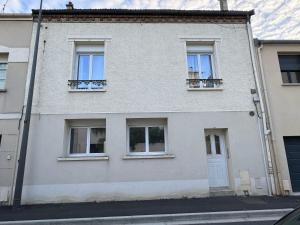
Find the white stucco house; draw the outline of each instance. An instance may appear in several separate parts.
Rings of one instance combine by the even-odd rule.
[[[235,194],[268,195],[269,186],[263,138],[260,131],[261,122],[253,100],[256,96],[256,89],[252,51],[252,39],[250,21],[254,11],[148,10],[102,9],[71,9],[43,10],[43,17],[34,94],[33,111],[24,182],[23,203],[129,200],[191,197]],[[37,18],[38,11],[33,10],[33,18]]]

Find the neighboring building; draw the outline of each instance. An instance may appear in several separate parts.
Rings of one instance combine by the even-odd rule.
[[[0,204],[7,204],[11,198],[14,175],[20,128],[20,123],[24,101],[25,87],[29,55],[29,48],[31,40],[32,26],[32,16],[29,14],[0,14]]]
[[[260,134],[260,123],[253,100],[256,88],[250,48],[252,39],[249,21],[253,11],[197,11],[163,10],[83,9],[69,9],[63,10],[43,10],[43,25],[41,31],[30,135],[24,182],[23,203],[156,199],[161,198],[194,197],[214,195],[239,194],[268,195],[268,175],[265,169],[263,140]],[[38,11],[34,10],[33,15],[36,21]]]
[[[295,194],[300,192],[300,119],[299,121],[300,109],[300,40],[259,40],[257,43],[258,59],[260,63],[262,89],[264,94],[267,117],[267,126],[271,132],[269,136],[273,159],[273,163],[275,167],[275,175],[277,174],[278,185],[282,194]]]

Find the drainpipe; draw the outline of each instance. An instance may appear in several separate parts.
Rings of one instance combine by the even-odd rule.
[[[259,65],[261,76],[262,83],[263,87],[263,93],[266,105],[267,112],[266,113],[268,117],[269,125],[269,129],[272,130],[272,118],[270,110],[270,105],[269,100],[267,94],[267,89],[265,79],[264,70],[262,64],[263,66],[261,51],[263,48],[263,44],[259,44],[258,50],[257,51],[258,55]],[[271,147],[272,153],[270,150],[270,156],[272,160],[273,158],[273,163],[274,169],[273,173],[275,174],[274,181],[275,179],[276,190],[277,190],[276,194],[282,194],[282,189],[280,180],[280,175],[278,169],[278,167],[275,155],[275,146],[273,140],[274,142],[275,138],[273,132],[270,132],[269,135],[268,139]],[[270,140],[269,138],[270,136]]]
[[[24,174],[25,170],[26,157],[28,142],[29,131],[30,125],[31,113],[33,97],[34,85],[36,71],[36,67],[39,41],[40,31],[42,16],[42,4],[43,0],[41,0],[40,3],[39,13],[38,18],[37,30],[35,40],[34,53],[33,57],[31,73],[27,99],[26,110],[22,135],[22,138],[19,158],[16,179],[15,189],[14,193],[13,208],[17,208],[20,207],[23,187]]]
[[[271,131],[267,129],[266,123],[266,119],[264,103],[262,100],[262,97],[260,85],[258,78],[258,74],[256,65],[255,61],[254,52],[253,38],[251,26],[250,21],[250,16],[248,16],[247,23],[246,22],[247,31],[249,42],[250,52],[255,81],[257,89],[258,96],[261,108],[262,120],[263,126],[263,130],[265,145],[264,145],[262,141],[262,150],[267,152],[263,152],[263,155],[266,155],[266,159],[264,159],[266,166],[265,171],[266,169],[266,176],[268,184],[268,190],[269,194],[276,194],[276,189],[274,180],[273,167],[272,163],[270,150],[269,146],[268,135]],[[259,124],[259,128],[261,129],[261,127]]]

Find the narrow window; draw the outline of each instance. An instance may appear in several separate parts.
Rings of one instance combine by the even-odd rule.
[[[279,55],[279,60],[282,78],[283,83],[300,83],[300,55]]]
[[[2,135],[0,133],[0,147],[1,147]]]
[[[0,90],[3,89],[1,90],[5,89],[6,78],[7,68],[7,63],[0,63]]]
[[[214,135],[215,139],[215,142],[216,154],[220,155],[221,153],[220,141],[220,137],[218,135]]]
[[[206,147],[207,153],[208,155],[212,154],[211,145],[210,135],[207,135],[206,138]]]

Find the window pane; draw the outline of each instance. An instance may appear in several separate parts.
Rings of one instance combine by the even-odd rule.
[[[206,54],[206,55],[204,54],[200,56],[201,70],[201,78],[204,79],[213,79],[212,69],[211,56],[211,55]]]
[[[288,75],[288,72],[281,72],[282,76],[282,79],[283,83],[290,83],[291,82]]]
[[[106,132],[105,128],[91,128],[90,135],[90,153],[104,153],[104,146],[106,134]]]
[[[161,152],[165,151],[165,142],[164,131],[164,127],[162,126],[160,127],[150,127],[148,128],[149,138],[149,151],[152,152]]]
[[[87,139],[87,129],[85,128],[72,128],[71,131],[70,148],[70,152],[71,154],[86,153]]]
[[[187,56],[188,66],[189,78],[192,79],[199,79],[199,72],[198,63],[198,59],[196,54],[188,54]]]
[[[0,79],[6,79],[6,70],[0,70]]]
[[[287,72],[281,72],[282,76],[283,83],[300,83],[300,71],[296,71],[292,72],[293,71],[289,71]]]
[[[6,70],[7,68],[7,63],[0,63],[0,70]]]
[[[92,73],[92,80],[103,80],[104,78],[104,73],[103,75],[104,69],[104,56],[102,55],[93,55],[93,61],[92,68],[93,66]],[[92,88],[103,88],[103,86],[101,85],[92,84]]]
[[[130,152],[144,152],[146,151],[145,144],[145,128],[143,127],[131,127],[132,128],[129,128],[130,141]]]
[[[80,80],[89,80],[89,60],[90,56],[88,55],[79,55],[78,61],[79,59],[78,68],[78,75],[77,79]],[[85,89],[88,88],[88,84],[87,84],[81,83],[83,84],[78,85],[78,89],[79,88]]]
[[[297,71],[293,72],[289,72],[290,74],[291,79],[291,83],[300,83],[300,71],[296,72]]]
[[[207,135],[206,138],[206,146],[207,154],[212,154],[211,146],[210,135]]]
[[[95,80],[103,80],[104,78],[103,74],[104,68],[103,70],[104,66],[103,67],[104,63],[104,59],[103,55],[94,55],[93,58],[93,68],[92,79]]]
[[[221,138],[217,135],[215,135],[215,140],[216,154],[221,154],[220,139]]]
[[[0,89],[5,89],[5,80],[1,80],[0,78]]]
[[[279,60],[281,71],[300,71],[300,55],[279,55]]]

